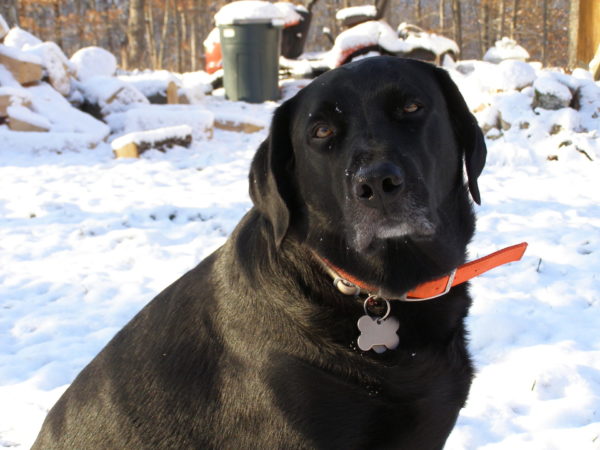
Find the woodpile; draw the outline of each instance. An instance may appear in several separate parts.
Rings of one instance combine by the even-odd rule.
[[[215,114],[204,107],[204,95],[212,88],[203,78],[201,73],[177,74],[166,71],[137,72],[118,74],[117,60],[110,52],[98,47],[84,47],[67,58],[59,46],[51,42],[43,42],[25,30],[15,27],[10,29],[0,14],[0,140],[5,147],[14,147],[14,143],[32,149],[60,151],[66,149],[95,148],[101,141],[110,142],[116,157],[137,157],[150,148],[163,151],[174,146],[189,147],[193,141],[211,139],[215,128],[231,132],[255,133],[264,129],[266,125],[252,117],[229,116],[224,110]],[[48,133],[47,140],[41,133]]]

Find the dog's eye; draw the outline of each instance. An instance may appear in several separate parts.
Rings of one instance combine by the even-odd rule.
[[[414,113],[421,109],[421,105],[420,105],[417,103],[409,103],[403,107],[403,112],[406,113]]]
[[[314,137],[321,139],[324,139],[329,137],[333,135],[334,133],[334,129],[326,125],[320,125],[316,127],[315,128],[313,132]]]

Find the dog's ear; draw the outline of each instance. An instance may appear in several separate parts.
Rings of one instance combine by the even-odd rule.
[[[276,110],[272,120],[269,135],[258,148],[251,165],[249,180],[250,197],[258,210],[268,219],[272,226],[275,242],[278,248],[285,237],[290,224],[290,206],[293,196],[293,181],[292,183],[294,161],[291,134],[291,127],[292,101],[288,100]]]
[[[483,134],[475,118],[471,113],[462,95],[446,70],[437,67],[435,71],[437,79],[444,94],[453,127],[464,153],[464,157],[469,188],[472,198],[477,204],[481,204],[480,194],[477,182],[478,178],[482,172],[485,164],[487,151]]]

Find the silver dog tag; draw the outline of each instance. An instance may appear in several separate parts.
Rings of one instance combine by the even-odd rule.
[[[384,319],[365,315],[358,320],[358,328],[361,333],[358,338],[358,347],[363,351],[367,351],[372,349],[377,353],[384,353],[387,349],[394,350],[399,344],[399,338],[396,332],[399,327],[399,321],[394,317],[388,317]]]

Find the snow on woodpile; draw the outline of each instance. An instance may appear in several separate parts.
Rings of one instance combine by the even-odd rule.
[[[32,111],[26,107],[21,105],[12,105],[7,108],[7,115],[9,122],[9,127],[14,130],[21,131],[50,131],[51,125],[48,119],[41,115]]]
[[[95,76],[101,76],[110,77],[115,74],[117,67],[116,57],[106,50],[99,47],[92,47],[83,48],[74,53],[71,58],[71,61],[74,66],[76,75],[80,81],[85,81]]]
[[[52,42],[45,42],[32,46],[26,46],[26,52],[38,56],[45,71],[50,84],[59,92],[65,96],[69,95],[71,88],[71,75],[74,71],[73,66],[58,45]]]
[[[117,157],[137,157],[145,151],[151,149],[163,151],[168,148],[176,146],[188,147],[192,142],[192,128],[187,125],[181,125],[177,126],[167,127],[144,131],[133,132],[115,139],[111,143],[111,147]]]
[[[147,131],[155,129],[180,125],[185,125],[189,127],[194,139],[205,139],[211,136],[214,120],[214,114],[200,106],[193,107],[188,105],[137,105],[124,112],[109,115],[106,119],[111,128],[113,135],[125,133],[126,134],[138,131]]]
[[[116,78],[107,76],[93,76],[78,84],[77,87],[89,104],[97,106],[99,111],[102,116],[106,116],[111,113],[122,112],[134,105],[145,104],[150,104],[149,100],[134,86]]]
[[[155,129],[185,124],[190,129],[189,138],[202,139],[211,138],[214,115],[201,106],[209,81],[197,74],[176,75],[165,71],[116,75],[117,60],[110,52],[98,47],[87,47],[79,50],[69,59],[55,43],[41,41],[30,33],[17,27],[8,30],[0,50],[0,148],[20,148],[36,151],[54,151],[77,150],[95,147],[110,136],[117,136],[124,133],[151,131]],[[196,103],[188,106],[150,105],[149,97],[160,103]],[[132,111],[139,106],[148,107],[145,111]]]
[[[417,27],[402,22],[398,27],[397,31],[399,36],[407,43],[411,45],[413,49],[419,48],[431,51],[436,55],[441,55],[447,52],[451,52],[457,55],[461,52],[456,42],[451,39],[445,37],[434,33],[429,33]]]
[[[23,49],[41,44],[42,41],[29,32],[18,27],[12,27],[9,31],[5,37],[3,43],[7,46],[20,49]]]
[[[527,61],[530,56],[528,52],[515,41],[504,36],[502,39],[495,42],[495,46],[489,49],[484,56],[483,60],[489,62],[498,63],[504,60],[516,60]]]
[[[490,158],[508,158],[529,163],[533,160],[548,158],[554,160],[586,158],[592,160],[600,158],[600,151],[598,147],[598,126],[600,114],[600,88],[588,71],[577,69],[571,75],[555,69],[545,69],[538,63],[528,63],[512,60],[506,60],[498,64],[480,61],[467,61],[458,63],[455,69],[448,71],[459,86],[469,106],[476,116],[487,138],[512,144],[506,148],[535,148],[535,153],[512,154],[508,151],[495,153]],[[538,144],[533,146],[524,142]]]
[[[174,83],[178,86],[181,86],[181,80],[171,72],[164,70],[153,71],[149,70],[144,71],[139,71],[117,76],[118,79],[127,83],[131,84],[145,96],[150,98],[162,93],[166,99],[166,90],[170,82]]]

